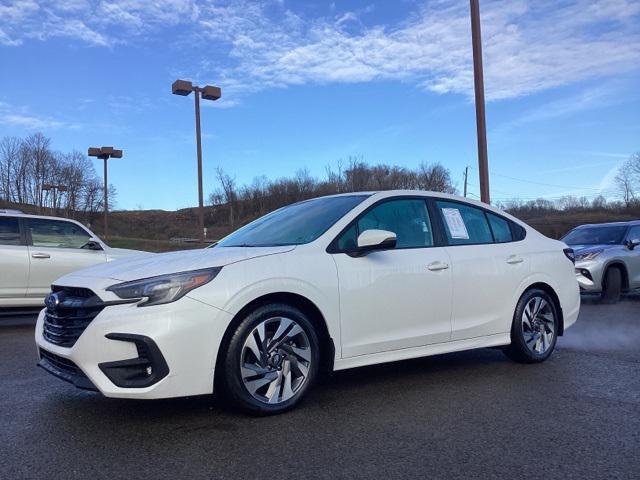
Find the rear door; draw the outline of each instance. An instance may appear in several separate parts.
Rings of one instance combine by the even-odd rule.
[[[76,224],[70,221],[33,218],[25,218],[27,238],[29,243],[30,271],[27,294],[30,297],[44,297],[48,292],[52,283],[60,277],[68,273],[99,263],[106,262],[105,252],[101,250],[97,251],[82,248],[89,240],[91,236],[88,232]]]
[[[20,225],[20,219],[16,217],[0,216],[0,299],[5,298],[23,298],[26,294],[28,285],[29,267],[29,263],[28,248],[24,236],[21,232]]]
[[[516,229],[521,228],[505,218],[464,202],[445,200],[436,200],[435,205],[448,244],[447,251],[451,259],[453,288],[452,319],[452,340],[466,339],[509,332],[513,314],[512,297],[530,271],[530,259],[523,241],[518,241]]]

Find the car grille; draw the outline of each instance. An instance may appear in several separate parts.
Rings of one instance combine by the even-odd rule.
[[[104,304],[96,294],[88,289],[53,286],[51,291],[58,296],[59,303],[53,307],[47,306],[44,319],[43,337],[50,343],[64,347],[72,347],[89,324],[100,312],[104,308]]]

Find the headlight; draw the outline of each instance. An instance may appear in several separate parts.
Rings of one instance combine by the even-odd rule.
[[[590,260],[594,259],[604,251],[602,250],[593,250],[595,251],[591,251],[583,253],[579,253],[575,255],[576,261],[586,260]]]
[[[217,276],[222,267],[216,267],[214,268],[171,274],[131,281],[110,286],[106,290],[112,292],[120,298],[134,300],[139,299],[144,301],[140,302],[137,306],[147,306],[170,303],[180,299],[190,291],[207,283]]]

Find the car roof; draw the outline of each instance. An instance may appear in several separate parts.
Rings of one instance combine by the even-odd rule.
[[[67,221],[79,224],[80,222],[72,219],[63,217],[50,216],[27,214],[18,211],[4,210],[0,210],[0,217],[11,217],[30,218]]]
[[[593,223],[580,225],[574,228],[578,229],[590,227],[601,227],[624,226],[640,226],[640,220],[632,220],[628,221],[607,222],[599,223]]]

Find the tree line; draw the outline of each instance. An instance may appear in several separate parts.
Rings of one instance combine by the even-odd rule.
[[[632,155],[620,168],[615,178],[616,185],[621,197],[627,206],[636,205],[640,204],[640,152],[639,152]]]
[[[220,168],[217,169],[217,179],[219,184],[209,196],[209,204],[224,210],[230,226],[243,223],[248,219],[255,218],[288,204],[319,196],[358,191],[405,189],[437,191],[456,194],[456,188],[452,183],[449,170],[439,163],[422,163],[414,169],[389,164],[370,165],[358,157],[352,157],[344,164],[340,161],[335,169],[327,165],[324,178],[314,178],[307,169],[299,169],[294,176],[275,179],[269,179],[265,176],[256,177],[251,184],[238,186],[234,178]]]
[[[39,212],[44,213],[49,209],[55,212],[62,210],[69,216],[86,216],[103,210],[103,181],[97,175],[92,162],[83,153],[76,151],[66,153],[52,150],[50,139],[39,132],[23,138],[6,136],[0,140],[0,199],[9,204],[27,204],[35,206]],[[109,189],[109,204],[115,204],[116,191],[110,184]],[[63,186],[55,192],[44,188],[49,185]]]

